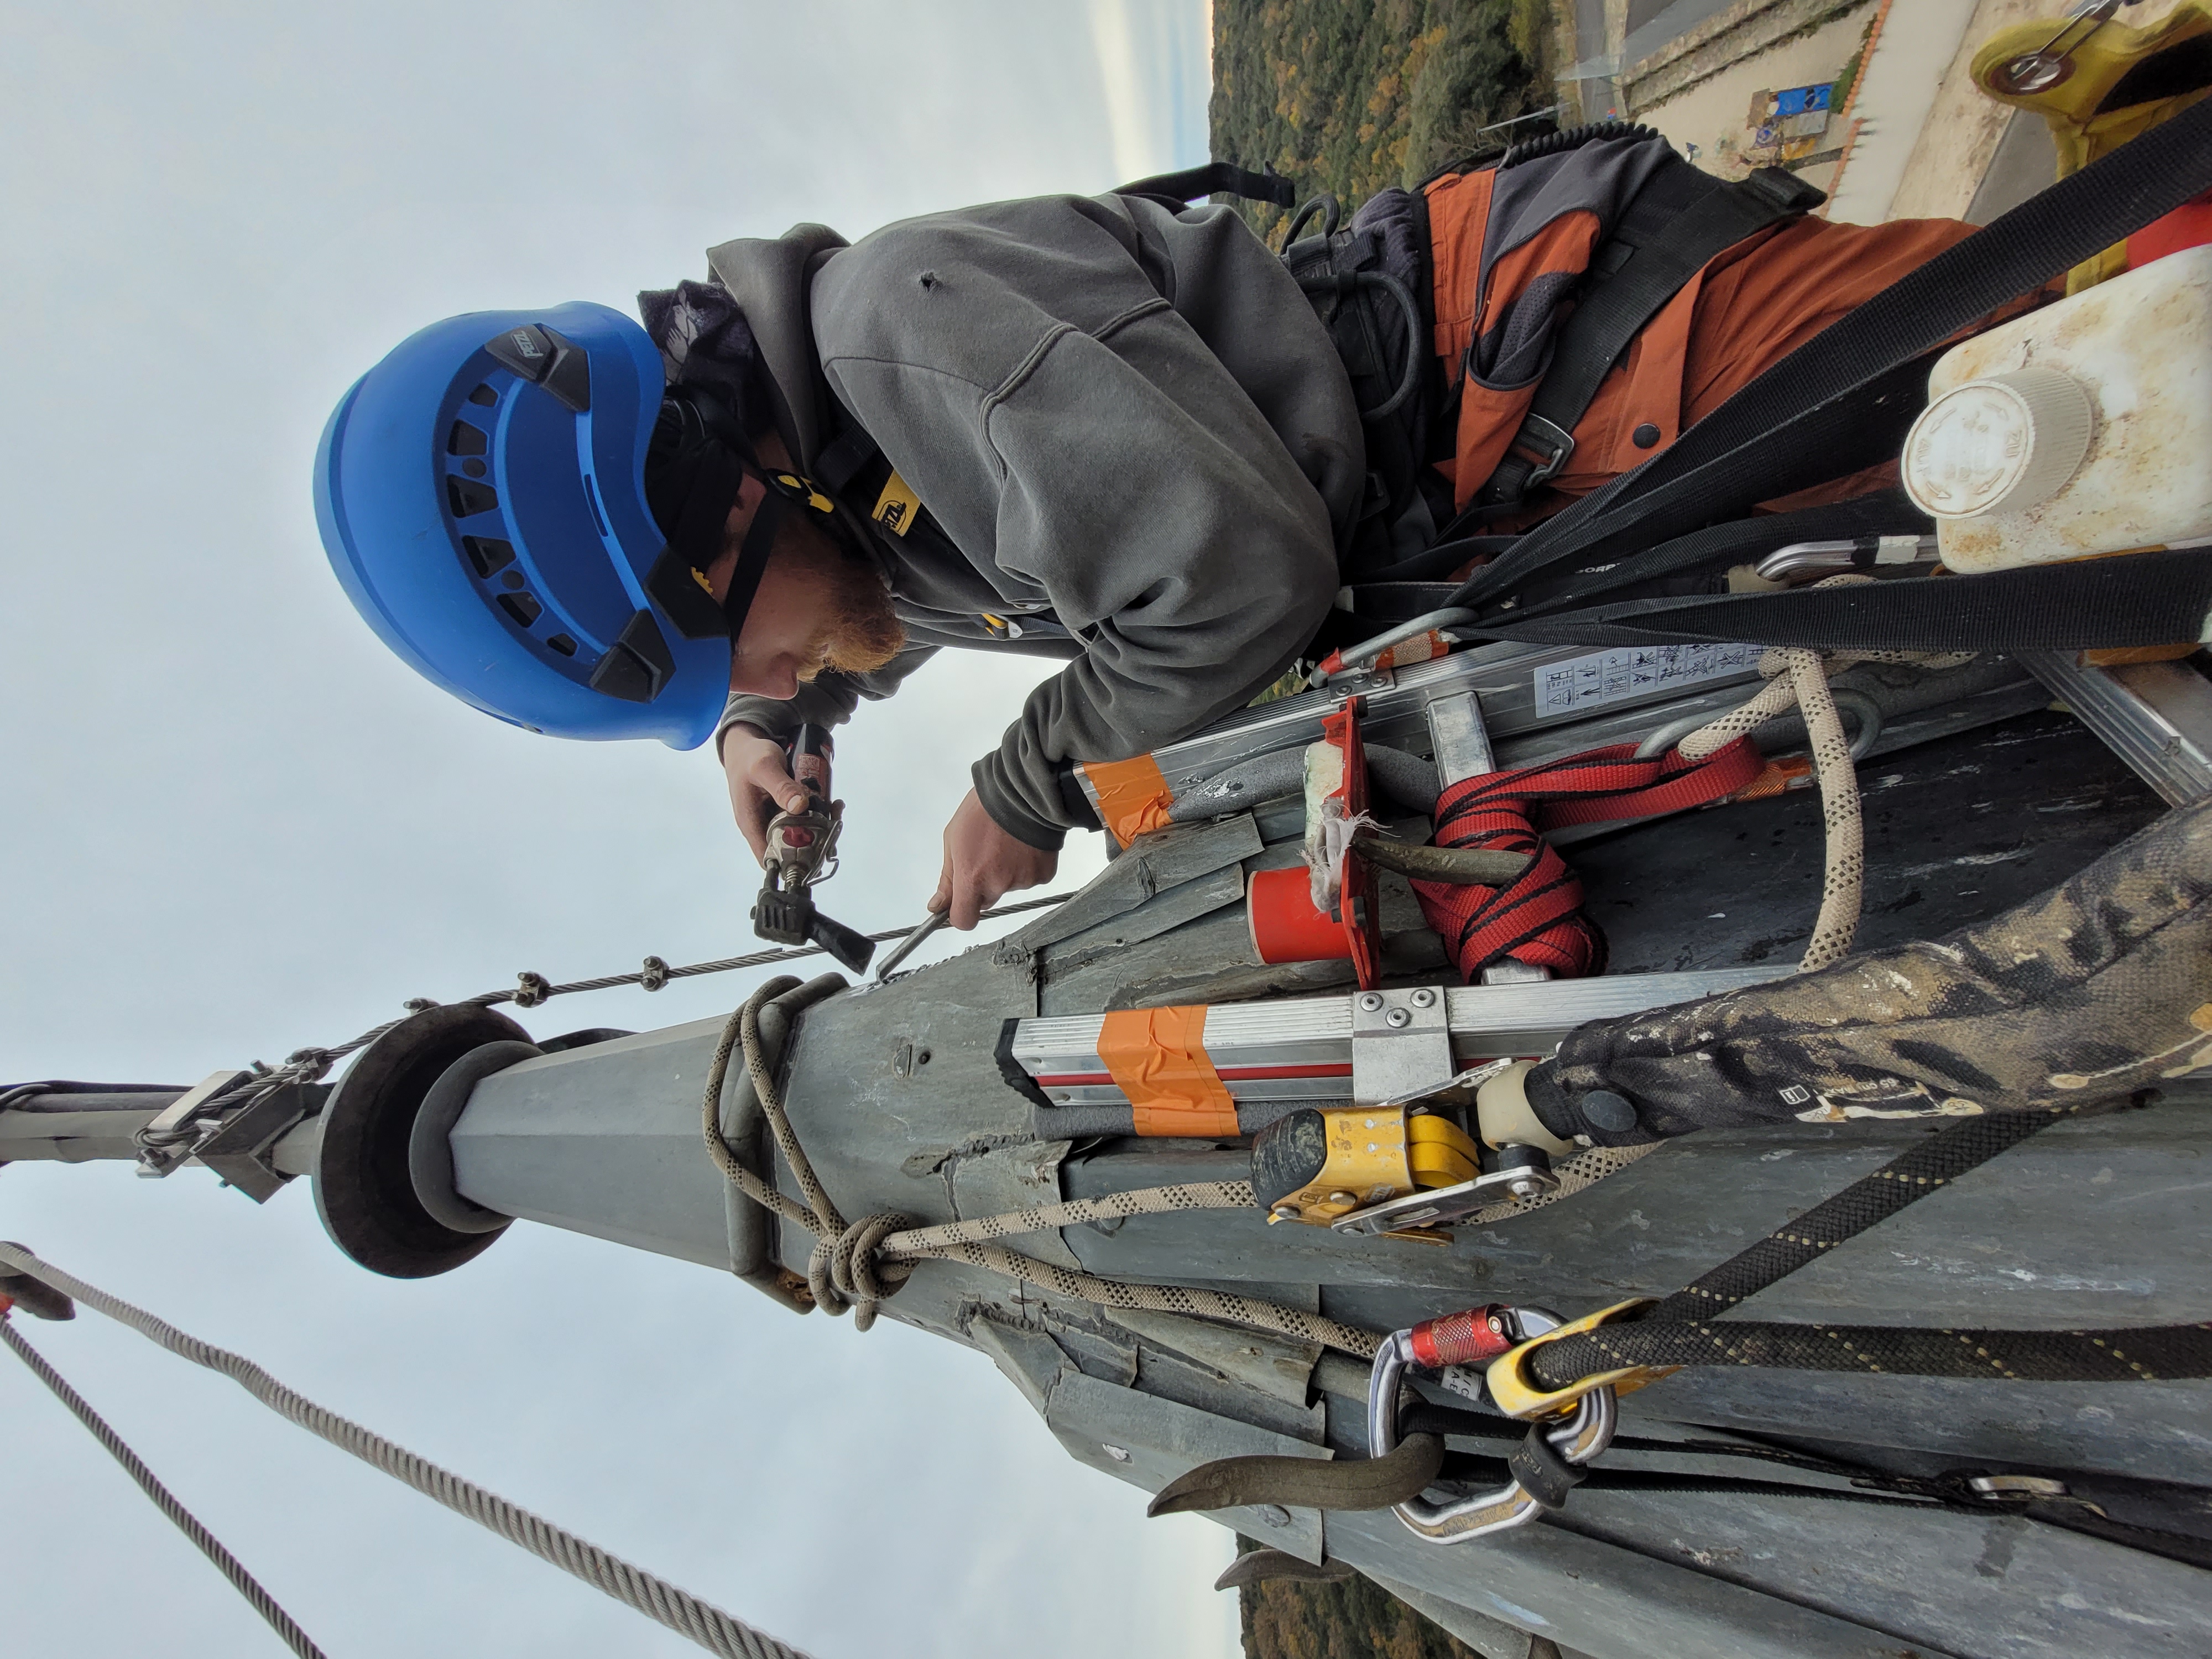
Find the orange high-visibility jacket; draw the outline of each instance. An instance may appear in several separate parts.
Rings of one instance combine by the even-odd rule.
[[[1973,232],[1973,227],[1951,220],[1914,220],[1863,228],[1802,216],[1753,233],[1709,260],[1642,329],[1572,430],[1575,453],[1520,520],[1537,518],[1650,458],[1743,385],[1871,296]],[[1663,143],[1656,139],[1586,146],[1571,155],[1504,171],[1492,167],[1442,177],[1424,187],[1433,273],[1435,349],[1443,363],[1448,394],[1458,394],[1455,441],[1448,470],[1458,507],[1471,501],[1504,456],[1541,381],[1552,341],[1583,276]]]

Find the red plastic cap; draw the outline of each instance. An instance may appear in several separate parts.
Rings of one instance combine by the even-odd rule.
[[[1248,887],[1248,918],[1252,938],[1260,962],[1269,964],[1349,959],[1352,951],[1343,924],[1334,917],[1316,911],[1311,901],[1309,869],[1302,864],[1285,868],[1253,872]]]

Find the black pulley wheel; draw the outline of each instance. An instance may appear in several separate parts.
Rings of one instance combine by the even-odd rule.
[[[528,1042],[528,1034],[512,1019],[480,1004],[465,1003],[433,1007],[401,1022],[362,1052],[326,1104],[313,1188],[319,1214],[333,1241],[356,1263],[387,1277],[428,1278],[459,1267],[489,1248],[499,1233],[465,1233],[434,1220],[415,1194],[408,1152],[414,1121],[431,1086],[452,1063],[485,1044],[504,1041]]]

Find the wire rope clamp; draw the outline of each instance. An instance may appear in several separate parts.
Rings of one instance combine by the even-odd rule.
[[[1678,1367],[1628,1366],[1591,1374],[1560,1389],[1544,1391],[1527,1378],[1524,1369],[1528,1358],[1540,1346],[1570,1336],[1585,1334],[1653,1304],[1654,1297],[1632,1298],[1560,1325],[1555,1329],[1525,1340],[1489,1364],[1484,1380],[1492,1401],[1504,1413],[1523,1421],[1556,1415],[1575,1407],[1585,1395],[1603,1388],[1617,1395],[1630,1393],[1673,1373]]]

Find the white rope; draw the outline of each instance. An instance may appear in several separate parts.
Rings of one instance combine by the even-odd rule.
[[[0,1260],[137,1331],[170,1352],[234,1380],[264,1405],[311,1432],[626,1604],[724,1659],[805,1659],[805,1655],[678,1588],[301,1395],[238,1354],[202,1341],[64,1272],[17,1245],[0,1241]]]
[[[1863,906],[1864,866],[1863,828],[1855,766],[1827,678],[1863,659],[1856,655],[1827,659],[1810,648],[1776,648],[1764,653],[1758,667],[1769,683],[1750,700],[1689,734],[1676,746],[1686,759],[1701,759],[1792,708],[1800,709],[1806,724],[1822,802],[1825,836],[1823,894],[1820,906],[1797,971],[1803,974],[1826,968],[1849,954]]]
[[[919,1229],[900,1214],[878,1213],[848,1224],[823,1188],[790,1125],[759,1038],[759,1011],[799,983],[787,975],[763,984],[728,1018],[710,1066],[702,1102],[702,1137],[719,1169],[748,1198],[817,1236],[806,1276],[817,1304],[834,1316],[852,1309],[857,1329],[869,1328],[878,1304],[909,1277],[918,1259],[955,1260],[1065,1295],[1112,1307],[1182,1313],[1322,1344],[1362,1358],[1372,1358],[1380,1334],[1259,1298],[1174,1285],[1152,1285],[1103,1279],[1030,1258],[988,1240],[1097,1219],[1185,1210],[1255,1206],[1249,1182],[1202,1183],[1152,1188]],[[807,1204],[793,1200],[739,1163],[720,1131],[720,1099],[730,1060],[740,1044],[756,1096]]]
[[[1974,653],[1927,653],[1899,651],[1822,653],[1802,648],[1774,648],[1763,653],[1758,670],[1769,682],[1755,696],[1683,738],[1676,748],[1686,759],[1698,760],[1793,708],[1799,708],[1805,721],[1821,798],[1825,833],[1824,878],[1821,904],[1797,972],[1807,973],[1830,967],[1850,953],[1863,907],[1864,872],[1863,830],[1856,770],[1828,679],[1849,667],[1865,661],[1905,663],[1939,672],[1972,660]],[[1848,572],[1823,580],[1819,586],[1859,585],[1875,579]]]

